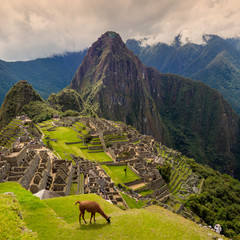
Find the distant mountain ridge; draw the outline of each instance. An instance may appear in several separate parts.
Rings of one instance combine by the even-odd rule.
[[[222,171],[234,171],[234,174],[240,173],[236,169],[240,167],[239,155],[237,152],[239,141],[239,117],[219,93],[202,83],[193,81],[173,74],[161,74],[155,69],[144,66],[138,58],[125,45],[118,34],[113,32],[106,32],[92,45],[76,73],[69,87],[79,92],[85,102],[93,105],[95,110],[99,116],[107,119],[123,121],[136,127],[141,133],[150,134],[167,145],[177,149],[185,154],[193,157],[202,163],[206,163],[213,167]]]
[[[0,104],[2,103],[7,93],[14,84],[21,80],[27,80],[45,100],[52,93],[56,93],[60,91],[64,88],[68,86],[78,67],[86,53],[86,50],[78,52],[66,53],[62,55],[57,55],[52,57],[35,59],[37,60],[10,62],[0,61]]]
[[[226,39],[221,38],[215,35],[207,35],[203,38],[205,39],[205,44],[198,44],[190,43],[182,44],[179,39],[175,39],[174,43],[170,45],[162,43],[158,43],[152,46],[142,46],[140,40],[138,41],[133,39],[127,40],[126,44],[128,48],[138,55],[142,62],[148,66],[151,66],[156,68],[163,73],[175,73],[192,79],[201,81],[213,88],[217,89],[226,99],[239,114],[240,112],[240,41],[238,38]]]

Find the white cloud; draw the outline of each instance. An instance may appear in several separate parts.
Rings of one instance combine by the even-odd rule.
[[[239,35],[240,2],[233,0],[121,0],[73,0],[69,1],[65,0],[1,0],[0,17],[0,59],[9,60],[24,60],[47,56],[57,53],[61,53],[65,51],[77,51],[90,46],[101,34],[108,30],[112,30],[118,32],[124,40],[135,37],[142,37],[151,36],[154,41],[169,42],[179,33],[195,42],[199,42],[203,33],[216,34],[225,37]]]

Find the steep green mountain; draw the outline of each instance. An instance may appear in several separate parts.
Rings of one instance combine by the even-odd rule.
[[[145,47],[141,46],[141,41],[137,41],[133,39],[127,41],[127,46],[139,56],[143,63],[149,66],[155,67],[160,71],[164,73],[175,73],[192,79],[201,81],[213,88],[217,89],[226,99],[239,114],[240,112],[240,60],[239,39],[223,39],[215,35],[205,35],[204,37],[205,43],[201,45],[191,43],[181,44],[177,39],[170,45],[159,43],[155,45]]]
[[[189,156],[193,156],[198,162],[206,163],[213,167],[223,171],[227,171],[239,176],[239,170],[240,163],[237,148],[239,132],[239,118],[229,105],[218,92],[201,83],[190,80],[171,74],[161,74],[155,69],[144,66],[138,58],[132,52],[128,50],[118,34],[111,32],[107,32],[100,37],[92,46],[89,50],[72,81],[69,87],[78,91],[86,103],[93,104],[95,110],[99,116],[113,120],[119,120],[132,125],[138,129],[141,133],[150,134],[167,145],[176,148]]]
[[[154,101],[149,93],[149,87],[144,79],[144,75],[146,71],[145,67],[136,56],[126,48],[119,35],[113,32],[108,32],[98,39],[89,50],[71,83],[70,88],[77,90],[88,105],[92,104],[98,115],[108,119],[119,120],[134,126],[142,132],[149,134],[155,132],[155,136],[160,137],[166,142],[168,142],[168,132],[163,123]]]
[[[80,112],[82,111],[84,107],[84,103],[81,97],[75,90],[71,89],[65,89],[56,94],[54,93],[51,94],[47,100],[47,103],[52,107],[56,109],[64,112],[67,110],[72,110]]]
[[[94,108],[90,105],[85,103],[82,98],[77,91],[76,91],[72,89],[64,89],[57,94],[53,93],[51,94],[46,101],[46,102],[50,108],[51,107],[61,112],[63,112],[61,115],[62,117],[67,116],[76,116],[80,114],[86,116],[97,117],[97,115],[93,109]]]
[[[27,81],[20,81],[11,88],[6,96],[4,101],[0,109],[0,129],[7,125],[12,119],[21,114],[25,114],[35,121],[45,120],[51,117],[53,113],[57,112],[56,110],[48,106],[37,92],[33,88]]]
[[[86,50],[83,51],[71,53],[66,53],[63,55],[59,55],[47,58],[42,58],[34,60],[29,61],[25,61],[9,62],[0,61],[0,105],[3,101],[5,96],[11,87],[16,83],[21,80],[27,80],[45,100],[51,93],[57,93],[68,85],[70,84],[70,80],[74,75],[78,67],[86,53]]]

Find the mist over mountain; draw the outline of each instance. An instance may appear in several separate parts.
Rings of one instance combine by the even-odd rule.
[[[239,117],[225,100],[219,92],[210,88],[203,83],[194,81],[172,74],[162,74],[153,68],[147,67],[128,49],[121,39],[119,35],[113,32],[107,32],[100,37],[92,46],[89,50],[72,81],[69,87],[79,92],[85,102],[93,105],[95,110],[99,116],[113,120],[119,120],[132,125],[145,134],[150,134],[167,145],[176,148],[189,156],[193,157],[202,163],[206,163],[213,167],[222,171],[237,174],[239,165],[239,156],[237,152],[237,147],[239,143]]]
[[[161,42],[154,45],[142,46],[141,40],[129,39],[126,44],[128,48],[138,55],[141,60],[145,65],[154,67],[164,73],[175,73],[192,79],[201,81],[213,88],[217,89],[226,99],[239,114],[240,112],[240,42],[239,38],[225,39],[215,35],[207,35],[203,36],[205,43],[201,45],[192,43],[182,44],[180,36],[178,35],[170,46]]]

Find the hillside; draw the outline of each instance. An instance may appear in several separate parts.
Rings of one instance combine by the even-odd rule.
[[[78,69],[69,87],[79,92],[83,99],[88,104],[92,104],[98,116],[108,119],[115,120],[120,120],[137,128],[141,133],[153,136],[164,144],[177,149],[187,155],[194,158],[199,162],[208,164],[216,169],[227,172],[239,177],[239,172],[240,162],[237,147],[239,143],[239,118],[230,106],[218,92],[199,82],[197,82],[172,74],[161,74],[155,69],[144,66],[138,58],[125,45],[118,34],[113,32],[107,32],[100,37],[92,46],[88,51],[82,63]]]
[[[138,40],[131,39],[126,42],[127,47],[140,57],[142,62],[148,66],[151,66],[156,68],[163,73],[174,73],[196,80],[202,81],[209,86],[218,90],[231,105],[236,112],[240,113],[240,83],[239,79],[240,75],[240,62],[239,39],[224,39],[214,35],[203,35],[204,44],[196,44],[190,43],[182,44],[181,41],[180,36],[176,37],[174,42],[170,45],[162,43],[158,43],[152,46],[142,46],[141,40],[137,41]]]
[[[52,93],[47,100],[47,103],[52,107],[56,109],[64,112],[67,110],[72,110],[80,112],[83,110],[85,104],[82,99],[80,95],[75,91],[71,89],[65,89],[56,94]]]
[[[10,88],[15,84],[18,80],[17,76],[13,73],[9,67],[7,66],[6,65],[4,61],[0,61],[0,80],[1,78],[0,85],[0,105],[4,100],[5,96]]]
[[[0,105],[4,101],[4,97],[12,86],[21,80],[25,80],[29,82],[36,90],[40,94],[42,98],[47,99],[50,94],[59,92],[64,88],[68,86],[78,67],[86,53],[86,50],[82,50],[84,51],[69,53],[65,53],[62,55],[57,55],[52,57],[44,58],[37,59],[29,61],[24,61],[10,62],[0,61],[0,77],[1,81],[0,88]]]
[[[17,235],[22,239],[35,239],[35,235],[39,239],[71,239],[79,239],[79,236],[84,239],[177,239],[211,239],[218,235],[211,231],[199,226],[191,221],[187,220],[160,207],[154,206],[139,210],[138,209],[123,211],[107,202],[100,197],[94,194],[80,195],[50,199],[46,200],[40,200],[24,189],[19,184],[13,183],[0,183],[0,194],[1,204],[0,221],[7,224],[0,224],[0,231],[4,233],[3,237],[10,239]],[[100,216],[96,214],[96,223],[92,224],[83,224],[79,225],[78,220],[78,216],[79,212],[78,207],[73,204],[78,200],[93,200],[98,201],[106,213],[111,216],[111,223],[109,224]],[[1,194],[5,192],[12,192],[16,196],[16,200],[10,195]],[[10,220],[13,220],[13,215],[16,220],[14,226]],[[86,214],[85,218],[89,222],[90,215]],[[22,220],[19,219],[21,214]],[[227,239],[225,238],[221,236],[222,239]]]
[[[19,115],[25,114],[29,117],[35,121],[45,120],[52,117],[52,114],[58,112],[54,109],[49,107],[40,96],[27,81],[20,81],[11,88],[6,96],[4,101],[0,109],[0,129],[7,125],[12,119]]]

